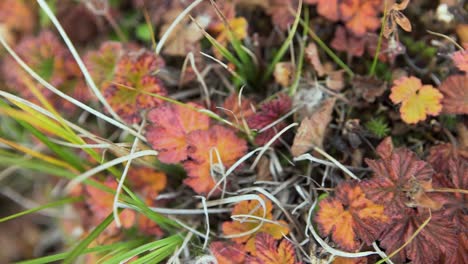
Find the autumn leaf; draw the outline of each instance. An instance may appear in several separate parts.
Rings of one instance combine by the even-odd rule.
[[[231,239],[235,242],[241,244],[245,244],[245,250],[248,252],[255,252],[255,238],[258,233],[267,233],[277,240],[288,234],[289,230],[287,223],[281,220],[276,223],[266,222],[256,231],[247,235],[238,237],[232,237]],[[272,212],[273,206],[271,201],[262,196],[262,198],[265,202],[266,208],[263,208],[257,200],[243,201],[238,203],[233,209],[231,215],[251,215],[257,217],[264,218],[268,220],[273,220],[273,216]],[[250,231],[256,228],[261,222],[261,220],[253,219],[248,218],[247,221],[237,220],[224,222],[222,225],[223,235],[235,235]],[[264,217],[264,210],[265,210],[265,216]]]
[[[141,111],[153,108],[162,104],[162,100],[149,94],[156,94],[164,96],[167,92],[161,80],[153,74],[164,66],[164,61],[158,56],[151,52],[147,51],[143,52],[138,52],[128,52],[121,57],[116,66],[114,77],[102,87],[103,94],[113,109],[128,123],[138,123],[141,119]]]
[[[468,163],[468,147],[461,145],[455,146],[449,143],[441,144],[433,146],[429,150],[429,154],[427,160],[432,166],[436,172],[441,173],[445,175],[449,173],[449,166],[448,161],[452,159],[461,159]]]
[[[272,124],[277,121],[291,109],[292,105],[292,101],[290,97],[285,94],[280,94],[277,99],[274,99],[261,105],[260,109],[257,113],[253,115],[247,120],[248,124],[251,129],[256,129],[260,131],[255,140],[255,144],[260,145],[264,145],[272,138],[282,129],[286,127],[286,123],[283,121],[276,123],[278,124],[272,125]],[[273,144],[277,144],[280,141],[276,140]],[[273,125],[270,127],[267,126]],[[266,130],[261,131],[262,129]],[[268,127],[267,129],[264,128]]]
[[[363,257],[359,258],[349,258],[341,257],[337,256],[339,257],[335,257],[333,261],[333,264],[366,264],[368,263],[367,258]]]
[[[210,120],[208,116],[195,110],[200,107],[192,102],[184,106],[166,103],[152,110],[148,114],[148,119],[151,123],[146,130],[146,135],[148,142],[153,148],[159,152],[158,158],[163,162],[168,163],[177,163],[185,160],[188,158],[187,149],[188,148],[187,137],[190,132],[198,130],[207,130],[210,124]]]
[[[28,36],[22,39],[16,47],[16,52],[24,61],[29,66],[45,80],[59,90],[83,102],[88,102],[91,97],[89,91],[83,81],[81,73],[70,53],[60,41],[55,34],[50,31],[45,30],[40,32],[39,36]],[[2,70],[5,77],[5,82],[8,87],[17,92],[25,99],[37,104],[39,101],[31,91],[27,84],[31,83],[35,84],[35,81],[22,70],[20,65],[12,58],[8,57],[2,65]],[[59,110],[63,110],[64,113],[73,113],[76,108],[73,104],[63,99],[41,85],[36,86],[46,100]]]
[[[226,242],[217,241],[210,244],[210,250],[216,259],[218,264],[241,264],[245,263],[246,253],[242,245],[234,243],[230,243]]]
[[[381,231],[381,226],[389,220],[388,216],[384,213],[384,206],[375,203],[367,198],[365,194],[359,185],[347,182],[344,182],[336,188],[334,197],[329,197],[323,200],[319,204],[319,209],[315,219],[318,224],[319,229],[323,235],[332,235],[333,241],[337,243],[342,248],[346,250],[357,250],[360,245],[360,241],[370,244],[374,241]]]
[[[85,219],[90,223],[95,226],[102,222],[108,215],[112,213],[114,200],[114,195],[99,189],[92,186],[87,185],[84,190],[84,194],[85,201],[90,210],[90,216],[87,216],[91,219]],[[124,209],[120,214],[120,218],[122,221],[122,226],[126,228],[130,227],[134,224],[135,220],[135,212],[129,209]],[[104,183],[106,186],[112,189],[117,189],[117,183],[113,178],[108,178]],[[108,227],[110,233],[116,232],[117,228],[114,223]]]
[[[249,99],[239,95],[238,93],[233,93],[226,98],[223,104],[223,108],[222,109],[227,111],[225,113],[229,121],[233,122],[240,126],[244,126],[244,122],[252,115],[254,114],[255,106],[254,108],[253,102]]]
[[[332,119],[332,115],[333,109],[336,99],[334,98],[330,98],[325,100],[324,100],[311,116],[307,117],[302,120],[295,137],[291,150],[292,155],[295,157],[307,152],[309,150],[314,146],[321,148],[323,148],[323,141],[325,136],[325,132],[328,125]]]
[[[453,75],[448,77],[440,86],[440,91],[443,95],[442,103],[443,109],[441,110],[445,113],[454,114],[468,114],[468,75],[466,74],[464,75]]]
[[[468,72],[468,50],[461,50],[463,51],[458,51],[452,54],[452,59],[454,63],[458,69],[464,72]]]
[[[381,24],[378,16],[381,6],[381,0],[343,0],[339,5],[339,9],[341,13],[341,19],[345,22],[345,26],[352,32],[357,36],[363,36],[367,32],[373,31],[379,28]]]
[[[292,25],[294,21],[294,15],[289,11],[297,8],[298,1],[271,0],[269,0],[269,5],[266,11],[271,17],[271,22],[272,20],[273,25],[277,26],[280,30],[287,31],[288,27]]]
[[[221,45],[226,46],[231,40],[231,35],[238,40],[242,40],[247,37],[248,21],[243,17],[237,17],[231,19],[227,21],[227,26],[224,22],[220,22],[212,26],[210,26],[209,30],[216,34],[216,39]]]
[[[277,241],[274,237],[267,233],[258,233],[255,238],[255,253],[251,256],[248,257],[246,263],[249,264],[299,264],[296,260],[294,247],[292,243],[286,239],[282,239],[279,245]]]
[[[338,21],[340,17],[338,6],[339,1],[337,0],[306,0],[303,2],[311,4],[317,4],[317,10],[318,14],[332,21]]]
[[[331,46],[335,49],[339,51],[345,52],[351,56],[360,57],[364,54],[365,50],[366,41],[364,37],[358,37],[348,33],[343,26],[337,26],[335,32],[333,40],[331,42]]]
[[[142,214],[138,214],[137,219],[137,227],[140,232],[146,235],[154,236],[158,237],[162,237],[164,234],[163,230],[160,228],[158,224],[149,218]]]
[[[282,86],[284,87],[288,87],[292,84],[294,76],[294,65],[290,62],[280,62],[275,65],[274,72],[273,74],[276,82]]]
[[[391,89],[390,98],[394,104],[402,103],[400,110],[402,120],[406,123],[413,124],[426,119],[428,114],[435,116],[439,114],[442,109],[441,101],[443,96],[439,91],[430,85],[422,85],[421,80],[415,77],[403,77],[394,81],[394,85]]]
[[[379,204],[383,204],[388,212],[392,214],[398,214],[404,210],[409,205],[415,203],[413,194],[422,188],[427,189],[431,182],[432,176],[434,172],[432,168],[428,163],[417,158],[416,154],[405,148],[400,148],[394,149],[390,138],[385,138],[377,149],[377,154],[382,158],[379,160],[374,160],[366,159],[366,162],[374,173],[371,179],[362,182],[361,186],[370,199]]]
[[[215,125],[208,130],[200,130],[194,131],[188,135],[187,139],[188,147],[188,155],[191,159],[182,163],[189,177],[183,182],[192,188],[196,192],[200,194],[205,194],[211,191],[215,185],[216,174],[226,170],[245,154],[247,147],[245,140],[237,137],[233,131],[219,125]]]
[[[321,77],[327,73],[327,71],[320,61],[319,53],[317,47],[315,43],[311,42],[312,43],[309,43],[305,49],[305,53],[306,57],[309,62],[313,67],[317,74],[317,75]]]
[[[211,22],[211,18],[203,15],[194,16],[194,22],[187,18],[187,19],[181,21],[172,31],[164,46],[163,53],[170,56],[186,56],[190,52],[198,53],[200,49],[199,41],[203,38],[203,34],[202,30],[205,30]],[[166,32],[178,15],[182,12],[184,8],[173,8],[163,14],[163,19],[165,22],[162,26],[160,32],[160,38]]]
[[[387,18],[384,24],[383,33],[386,39],[387,38],[396,31],[398,25],[403,29],[408,32],[411,32],[412,28],[411,23],[409,20],[401,11],[405,10],[410,0],[404,0],[400,3],[394,3],[390,8],[387,14]]]
[[[124,51],[121,42],[116,42],[108,41],[101,44],[100,48],[96,51],[91,51],[87,53],[84,59],[86,65],[94,81],[99,88],[107,81],[111,80],[114,75],[116,66],[118,61],[123,54]]]
[[[33,6],[32,1],[5,0],[4,0],[0,1],[0,25],[4,25],[7,31],[13,33],[13,32],[20,33],[31,33],[34,29],[37,23],[36,18],[35,6]]]
[[[151,201],[155,199],[161,190],[162,191],[166,187],[167,183],[167,178],[165,173],[157,171],[152,168],[144,167],[134,167],[128,171],[128,180],[138,193],[142,195],[145,199]]]
[[[422,228],[419,234],[416,236],[391,259],[395,263],[404,263],[406,258],[410,259],[415,264],[440,263],[442,256],[448,256],[454,253],[457,247],[457,235],[455,231],[455,226],[444,216],[438,212],[430,214],[428,209],[417,209],[405,208],[398,215],[394,215],[395,218],[380,236],[380,245],[384,248],[387,255],[391,254],[404,245],[404,243],[409,241],[414,234],[430,216],[431,218],[428,224]]]

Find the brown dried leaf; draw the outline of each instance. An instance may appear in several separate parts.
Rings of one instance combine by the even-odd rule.
[[[325,100],[319,108],[309,117],[303,119],[295,137],[291,151],[292,155],[296,157],[306,152],[312,148],[310,147],[316,146],[322,148],[324,138],[326,129],[328,125],[332,119],[332,115],[333,109],[336,99],[335,98],[331,98]]]
[[[306,47],[305,52],[306,57],[317,73],[318,76],[321,77],[326,74],[326,71],[320,60],[320,59],[317,47],[315,43],[312,42]]]

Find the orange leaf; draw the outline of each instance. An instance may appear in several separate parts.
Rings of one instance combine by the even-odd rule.
[[[338,186],[336,189],[335,197],[330,197],[320,202],[316,219],[319,228],[323,235],[327,235],[331,234],[334,241],[344,249],[349,250],[354,250],[358,249],[360,245],[359,241],[363,241],[369,244],[373,242],[380,231],[379,225],[388,221],[388,217],[384,213],[384,206],[378,205],[366,198],[361,186],[346,182]]]
[[[215,182],[212,174],[218,169],[227,169],[246,153],[247,147],[245,140],[238,138],[232,130],[217,125],[207,130],[198,130],[193,132],[188,135],[188,154],[191,160],[184,162],[184,167],[187,171],[189,177],[183,182],[194,189],[199,194],[210,192],[215,185]]]
[[[141,168],[132,168],[128,173],[129,181],[132,185],[139,193],[143,195],[144,198],[151,200],[155,199],[159,192],[165,188],[167,183],[167,179],[166,175],[162,172],[157,171],[151,168],[139,167]]]
[[[280,62],[275,65],[274,72],[274,77],[276,82],[284,87],[287,87],[291,85],[293,81],[294,73],[294,65],[290,62]]]
[[[191,132],[197,130],[204,130],[208,129],[210,120],[208,116],[189,108],[190,107],[198,107],[196,104],[188,103],[188,107],[170,104],[165,104],[153,110],[148,113],[148,119],[153,123],[147,129],[146,137],[153,148],[159,151],[159,158],[162,162],[169,163],[176,163],[188,159],[187,150],[187,135]]]
[[[246,253],[244,250],[242,245],[238,244],[234,244],[217,241],[210,244],[210,248],[211,252],[216,258],[218,264],[241,264],[245,263],[245,259]]]
[[[86,219],[86,221],[90,221],[91,225],[97,225],[105,219],[108,215],[112,213],[114,197],[114,195],[110,193],[104,191],[88,185],[85,190],[85,201],[90,209],[91,214],[90,219]],[[122,221],[122,225],[127,228],[131,227],[134,223],[135,217],[135,212],[129,209],[124,209],[120,214],[120,218]],[[113,189],[117,189],[117,183],[113,178],[109,178],[103,183],[108,187]],[[114,231],[117,227],[113,224],[107,229]]]
[[[379,0],[343,0],[340,4],[339,8],[340,8],[342,19],[345,23],[346,27],[350,30],[357,36],[363,36],[367,32],[375,30],[381,25],[380,21],[377,16],[379,12],[381,1]]]
[[[317,12],[322,16],[332,21],[336,21],[339,19],[338,0],[306,0],[305,3],[308,3],[313,4],[317,3]]]
[[[363,257],[359,258],[351,258],[339,257],[335,257],[333,261],[333,264],[367,264],[367,258]]]
[[[256,236],[255,241],[255,246],[256,250],[254,256],[247,259],[247,264],[293,264],[297,263],[295,260],[295,254],[294,247],[291,242],[286,239],[284,239],[278,244],[276,240],[270,234],[266,233],[261,233]]]
[[[224,101],[223,108],[227,110],[226,114],[229,121],[236,123],[239,125],[243,125],[247,118],[254,114],[254,110],[255,108],[252,101],[242,96],[237,93],[233,93]]]
[[[248,252],[255,252],[255,235],[262,232],[270,234],[275,239],[280,239],[289,233],[289,229],[285,221],[278,221],[279,224],[269,223],[263,223],[259,229],[250,234],[238,237],[233,237],[232,240],[237,243],[245,244],[245,250]],[[257,200],[243,201],[239,203],[233,208],[232,215],[250,215],[271,220],[273,220],[272,209],[272,202],[262,196],[262,197],[265,202],[266,208],[264,209]],[[235,235],[250,231],[258,227],[262,220],[259,220],[250,218],[243,222],[242,219],[235,221],[228,221],[223,223],[222,227],[224,235]],[[266,211],[265,217],[264,214],[264,210]]]
[[[430,85],[422,85],[421,80],[415,77],[403,77],[394,81],[394,85],[391,89],[391,93],[390,98],[394,104],[402,103],[400,110],[401,116],[403,121],[408,124],[413,124],[426,119],[428,114],[435,116],[439,114],[442,109],[441,101],[443,96],[439,91]]]

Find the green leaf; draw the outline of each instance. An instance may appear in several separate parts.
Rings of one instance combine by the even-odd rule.
[[[139,24],[136,28],[136,37],[141,40],[147,42],[151,41],[152,37],[151,35],[152,33],[150,29],[146,23],[141,23],[143,24]]]

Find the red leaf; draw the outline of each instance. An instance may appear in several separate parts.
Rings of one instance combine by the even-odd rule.
[[[246,264],[296,264],[295,257],[294,245],[286,239],[283,239],[279,244],[270,234],[266,233],[261,233],[256,236],[255,241],[255,245],[256,249],[253,257],[248,257]]]
[[[406,258],[410,259],[415,264],[439,263],[444,255],[448,256],[456,251],[457,245],[457,237],[454,224],[438,212],[432,214],[431,220],[414,239],[391,259],[396,263],[404,263]],[[429,214],[427,209],[407,209],[401,211],[397,218],[391,223],[381,235],[380,244],[386,249],[386,253],[390,254],[402,246],[417,230],[428,218]]]
[[[210,192],[215,185],[214,177],[217,170],[222,168],[226,170],[230,166],[234,164],[238,159],[244,155],[247,149],[247,145],[245,141],[237,137],[233,131],[218,125],[216,125],[208,130],[198,130],[189,134],[187,139],[188,145],[188,155],[192,159],[183,163],[184,167],[187,171],[189,178],[185,179],[184,183],[200,194]]]
[[[334,37],[330,45],[335,49],[339,51],[345,52],[352,56],[360,57],[364,54],[366,41],[365,42],[365,38],[353,36],[352,34],[348,34],[345,28],[341,26],[338,26],[335,31]]]
[[[123,48],[120,42],[107,41],[101,44],[99,50],[95,51],[91,51],[87,53],[84,60],[87,67],[94,81],[99,88],[102,86],[105,81],[112,79],[115,72],[115,68],[118,61],[123,54]]]
[[[378,148],[378,152],[382,159],[380,160],[372,160],[366,159],[367,163],[374,173],[371,179],[362,182],[362,187],[369,198],[376,202],[385,206],[390,213],[398,213],[405,209],[408,203],[412,203],[411,199],[412,191],[421,187],[427,186],[431,181],[432,176],[434,172],[429,164],[417,158],[415,154],[406,149],[402,148],[393,150],[393,146],[390,142],[390,139],[386,139]]]
[[[248,119],[248,124],[250,128],[260,130],[270,125],[276,121],[280,118],[290,110],[292,105],[292,101],[290,97],[285,94],[280,94],[277,99],[272,100],[263,104],[261,107],[260,111],[255,114]],[[286,126],[286,122],[282,121],[277,124],[263,131],[256,136],[255,141],[256,145],[264,145],[272,138],[282,129]],[[274,144],[279,143],[276,140]]]
[[[341,248],[348,250],[355,250],[359,248],[361,240],[368,244],[373,242],[379,234],[384,223],[388,221],[388,217],[384,213],[384,207],[373,202],[367,198],[360,186],[352,183],[344,182],[337,187],[335,193],[335,197],[329,197],[319,203],[319,210],[316,217],[319,229],[323,235],[331,234],[334,241],[339,244]]]
[[[211,252],[216,258],[218,264],[241,264],[245,263],[246,252],[243,246],[239,244],[235,243],[229,243],[217,241],[210,244],[210,248]]]
[[[244,121],[252,115],[254,114],[254,107],[252,101],[242,96],[240,98],[238,93],[233,93],[224,101],[223,108],[227,110],[226,113],[228,120],[242,126],[244,125]]]
[[[440,90],[444,96],[442,100],[443,112],[451,114],[468,114],[468,74],[463,75],[453,75],[448,77],[440,86]]]
[[[152,123],[147,129],[146,137],[154,149],[160,151],[158,156],[161,161],[167,163],[175,163],[183,161],[188,158],[187,149],[188,148],[187,137],[190,132],[198,130],[207,130],[209,126],[210,120],[208,116],[198,112],[192,108],[198,108],[197,104],[189,103],[185,106],[175,105],[167,103],[150,111],[148,114],[148,120]]]

